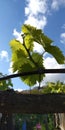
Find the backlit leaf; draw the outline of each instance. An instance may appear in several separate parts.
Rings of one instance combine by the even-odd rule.
[[[65,57],[64,56],[62,53],[62,51],[56,46],[49,46],[45,48],[45,51],[51,54],[56,60],[59,64],[64,64]]]
[[[34,46],[33,42],[33,38],[29,35],[26,35],[25,38],[25,44],[28,50],[31,51],[32,51]]]
[[[43,58],[44,51],[49,53],[56,59],[59,64],[63,64],[65,60],[65,59],[61,51],[58,47],[52,45],[53,41],[44,34],[41,29],[38,29],[32,26],[24,24],[22,27],[22,31],[23,33],[22,37],[23,39],[23,43],[18,42],[20,41],[15,40],[15,39],[10,42],[10,44],[12,52],[12,58],[13,66],[12,64],[13,72],[17,71],[18,73],[22,72],[20,73],[25,72],[30,72],[41,69],[44,69]],[[39,80],[39,75],[35,74],[37,75],[30,75],[21,77],[21,78],[27,85],[32,86],[36,84],[37,82],[38,80],[38,82],[43,80],[43,77],[46,75],[42,74],[40,79]],[[43,51],[42,55],[38,52],[34,52],[34,42],[37,42],[39,44],[43,47]]]
[[[38,80],[39,83],[39,76],[38,74],[34,75],[30,75],[21,77],[21,78],[24,82],[25,83],[30,86],[32,86],[36,84]],[[32,70],[32,73],[35,69],[36,70],[38,69],[36,67],[32,67],[31,64],[27,63],[28,64],[25,64],[20,68],[19,73],[22,72],[31,72]],[[44,76],[44,75],[45,74],[41,75],[41,80],[40,81],[42,81]]]
[[[27,35],[27,34],[30,35],[31,35],[35,42],[39,43],[40,44],[44,47],[47,46],[47,45],[52,43],[53,41],[45,35],[44,34],[41,29],[38,29],[32,26],[24,24],[22,27],[22,31]]]
[[[10,46],[12,50],[12,52],[14,52],[18,50],[20,50],[24,52],[26,56],[27,54],[26,50],[23,45],[23,44],[18,41],[14,39],[14,41],[13,39],[10,43]]]
[[[38,64],[38,67],[43,67],[43,58],[41,54],[34,52],[32,55],[33,60]]]

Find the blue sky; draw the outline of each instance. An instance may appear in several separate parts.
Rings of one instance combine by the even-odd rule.
[[[0,72],[2,72],[4,74],[8,74],[12,73],[11,64],[11,50],[9,44],[10,40],[14,38],[19,39],[20,41],[21,27],[24,23],[32,25],[38,28],[41,28],[45,34],[49,37],[54,41],[54,45],[56,45],[61,48],[62,51],[65,56],[65,0],[29,0],[0,0]],[[65,65],[58,65],[54,58],[49,56],[48,54],[45,58],[45,62],[44,63],[46,68],[64,68],[65,66]],[[13,84],[15,89],[25,89],[29,88],[18,78],[14,78],[16,79],[12,79]],[[60,80],[64,81],[65,79],[64,75],[53,75],[53,77],[50,73],[50,75],[46,75],[46,77],[44,80],[44,82],[51,81],[51,77],[52,77],[52,81]],[[37,46],[37,50],[41,51],[41,48]]]

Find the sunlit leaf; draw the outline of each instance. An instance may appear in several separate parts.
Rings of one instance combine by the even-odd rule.
[[[44,34],[41,29],[38,29],[32,26],[24,24],[22,27],[22,31],[27,35],[27,34],[30,35],[31,35],[35,42],[39,43],[40,44],[44,47],[47,46],[47,45],[52,43],[53,41],[45,35]]]
[[[48,82],[46,86],[46,87],[43,88],[42,92],[45,93],[65,93],[65,84],[59,81],[55,82],[56,83],[52,82]]]
[[[43,33],[41,35],[41,44],[44,48],[45,47],[52,44],[54,42]]]
[[[22,51],[21,49],[19,50],[14,53],[13,52],[12,58],[13,66],[12,66],[13,68],[13,72],[17,71],[17,69],[18,71],[20,67],[24,64],[28,62],[28,59],[25,54],[24,51]]]
[[[10,43],[10,45],[12,52],[13,52],[17,53],[15,51],[21,50],[22,51],[26,54],[24,55],[27,55],[26,49],[24,48],[23,44],[18,41],[14,39],[14,41],[13,39]]]
[[[65,59],[64,55],[63,55],[61,50],[56,46],[47,46],[49,47],[45,47],[45,51],[51,54],[56,60],[59,64],[63,64]]]
[[[29,35],[26,35],[25,40],[25,44],[28,50],[31,51],[32,51],[34,46],[33,42],[33,38]]]
[[[14,51],[18,50],[22,48],[22,44],[18,41],[14,39],[10,41],[10,45],[13,52]]]
[[[32,86],[36,84],[38,80],[39,83],[39,76],[38,74],[34,75],[30,75],[21,77],[21,78],[24,82],[25,83],[30,86]],[[36,70],[38,69],[36,67],[32,67],[31,64],[27,63],[28,64],[25,64],[20,68],[19,73],[22,72],[31,72],[32,70],[32,73],[35,69]],[[41,75],[41,80],[40,81],[42,81],[44,76],[44,75],[45,74]]]
[[[24,24],[22,27],[22,31],[23,33],[22,37],[23,39],[23,43],[18,42],[20,41],[15,40],[15,39],[10,42],[10,44],[12,52],[12,58],[13,66],[12,64],[13,72],[17,71],[18,73],[21,72],[21,73],[24,72],[31,72],[37,70],[41,68],[44,69],[44,65],[43,61],[44,57],[43,56],[44,52],[41,54],[37,52],[34,52],[34,42],[36,42],[42,46],[43,47],[43,51],[50,53],[57,61],[59,64],[63,64],[65,60],[65,59],[61,51],[58,47],[52,45],[53,41],[44,34],[41,29],[38,29],[32,26]],[[21,77],[21,78],[27,85],[32,86],[36,84],[38,80],[38,82],[39,82],[43,80],[44,74],[42,74],[40,79],[39,80],[39,75],[35,74],[37,75],[30,75]]]
[[[33,60],[37,63],[38,67],[37,65],[38,69],[39,67],[43,67],[43,58],[41,54],[34,52],[32,55]]]

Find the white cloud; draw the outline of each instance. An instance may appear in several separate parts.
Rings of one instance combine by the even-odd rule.
[[[52,5],[51,4],[52,9],[57,10],[59,9],[59,4],[57,0],[53,0]]]
[[[15,89],[13,90],[20,92],[24,90],[20,88],[19,88]]]
[[[45,27],[47,23],[47,19],[45,15],[48,10],[47,1],[49,0],[26,0],[26,4],[25,11],[26,20],[24,22],[25,24],[29,24],[38,28],[44,29],[44,27]],[[21,36],[21,32],[18,32],[15,28],[13,31],[13,34],[17,40],[19,40],[22,44],[22,40],[23,41]]]
[[[56,11],[60,9],[58,8],[65,6],[65,0],[49,0],[51,1],[47,0],[26,0],[25,14],[26,18],[25,22],[24,23],[32,25],[38,28],[44,29],[44,28],[47,24],[47,14],[53,13],[52,12],[52,10],[56,10]]]
[[[40,13],[45,14],[47,10],[47,0],[26,0],[27,3],[25,9],[25,13],[26,15],[30,15],[31,14],[36,16],[37,15]]]
[[[46,75],[42,82],[42,85],[44,85],[48,82],[58,82],[56,81],[64,82],[65,84],[65,74],[46,74]]]
[[[58,10],[60,7],[65,6],[65,0],[52,0],[51,8],[54,10]]]
[[[34,42],[34,51],[42,54],[44,51],[43,47],[41,46],[43,45],[37,44],[39,43]]]
[[[58,69],[64,67],[64,65],[59,65],[54,58],[48,57],[44,60],[44,65],[46,69],[53,69],[57,68]]]
[[[65,32],[61,34],[60,37],[61,38],[60,42],[65,44]]]
[[[40,29],[40,28],[43,29],[44,29],[45,25],[46,27],[47,21],[47,20],[45,16],[42,16],[42,18],[40,17],[36,17],[32,15],[29,15],[27,19],[26,21],[25,19],[25,24],[29,24],[36,27]]]
[[[16,39],[22,43],[23,41],[21,34],[22,36],[22,32],[18,32],[15,28],[13,31],[13,37],[14,35]]]
[[[10,62],[10,66],[8,70],[9,74],[12,74],[13,72],[13,67],[12,69],[13,62]]]
[[[65,68],[65,67],[64,63],[63,65],[59,65],[54,58],[48,57],[44,60],[44,65],[46,69],[56,69]],[[59,80],[61,81],[65,81],[65,74],[46,74],[46,75],[42,83],[43,84],[45,84],[47,82],[55,82]]]
[[[9,61],[8,52],[4,50],[3,49],[0,53],[0,60],[4,60],[3,59],[8,62]]]
[[[65,24],[63,24],[62,29],[65,29]]]
[[[44,27],[45,27],[47,23],[47,19],[45,15],[48,9],[47,6],[47,0],[26,0],[26,4],[25,11],[26,18],[25,23],[28,24],[32,25],[38,28],[44,29]]]

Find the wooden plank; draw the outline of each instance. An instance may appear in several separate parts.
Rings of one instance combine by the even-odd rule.
[[[23,113],[32,114],[30,113],[36,114],[37,112],[37,114],[52,113],[65,113],[65,94],[59,93],[60,94],[55,93],[54,95],[54,93],[52,94],[48,93],[50,94],[42,94],[44,95],[39,94],[35,95],[36,94],[24,94],[11,90],[12,91],[7,90],[9,91],[0,91],[0,112],[5,113]]]

